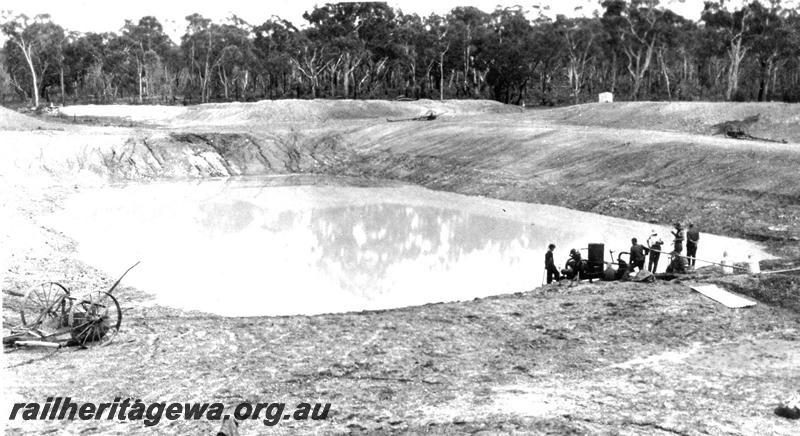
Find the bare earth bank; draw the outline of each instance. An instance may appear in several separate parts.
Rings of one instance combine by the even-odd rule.
[[[778,401],[800,387],[800,315],[798,279],[791,276],[734,276],[707,279],[759,299],[759,306],[731,311],[679,284],[586,283],[576,287],[554,286],[463,303],[441,304],[379,312],[271,318],[223,318],[201,313],[188,313],[149,304],[147,291],[123,286],[116,292],[125,307],[122,332],[111,346],[89,350],[15,351],[5,353],[5,397],[15,401],[42,401],[50,395],[70,396],[76,401],[112,401],[115,396],[157,401],[284,402],[317,401],[333,403],[329,420],[320,423],[282,422],[269,430],[282,434],[314,432],[360,433],[711,434],[798,434],[799,425],[771,413]],[[544,115],[493,110],[494,114],[445,117],[432,123],[390,123],[377,119],[233,127],[127,128],[65,125],[42,131],[4,131],[1,204],[6,223],[0,242],[12,253],[4,273],[4,319],[7,323],[19,299],[13,295],[44,279],[57,279],[75,289],[104,289],[115,279],[73,258],[74,241],[35,223],[35,217],[52,211],[66,195],[87,185],[106,181],[247,174],[313,172],[405,180],[434,188],[514,200],[541,202],[662,223],[691,219],[710,232],[761,239],[785,258],[766,267],[795,263],[798,256],[798,183],[791,184],[799,167],[796,144],[729,143],[723,139],[681,132],[637,131],[557,124]],[[94,434],[151,433],[139,423],[99,422],[15,422],[8,434],[59,432]],[[220,423],[201,421],[173,421],[155,427],[159,434],[212,433]],[[241,434],[261,434],[265,428],[261,422],[244,422]]]

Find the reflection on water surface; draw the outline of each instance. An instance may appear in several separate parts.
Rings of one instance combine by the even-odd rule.
[[[79,242],[79,257],[113,275],[139,259],[143,262],[124,281],[153,293],[161,304],[234,316],[305,314],[391,308],[529,290],[541,284],[544,253],[549,242],[557,243],[556,259],[561,263],[571,247],[585,247],[588,242],[605,242],[609,248],[628,251],[630,236],[645,240],[652,225],[588,214],[555,207],[509,202],[432,191],[412,186],[353,187],[341,182],[289,186],[274,179],[158,183],[105,188],[76,194],[67,201],[64,210],[44,220]],[[747,242],[704,235],[699,249],[716,259],[714,250],[765,255]]]

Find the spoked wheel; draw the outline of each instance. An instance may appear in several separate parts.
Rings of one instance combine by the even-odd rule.
[[[120,307],[116,299],[111,294],[101,291],[95,291],[83,297],[73,299],[69,317],[70,335],[77,344],[85,347],[99,345],[105,345],[111,342],[118,332],[121,324],[122,314]]]
[[[67,325],[67,316],[69,312],[68,300],[69,296],[69,291],[62,285],[56,282],[46,282],[35,285],[26,292],[20,311],[21,326],[27,329],[45,329],[54,331]]]

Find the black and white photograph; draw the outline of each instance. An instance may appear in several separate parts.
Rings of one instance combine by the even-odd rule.
[[[469,0],[364,2],[205,0],[188,1],[0,0],[0,277],[3,341],[0,408],[3,435],[738,435],[800,435],[800,0]]]

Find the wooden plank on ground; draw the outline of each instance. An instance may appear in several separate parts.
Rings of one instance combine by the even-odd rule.
[[[715,285],[707,284],[702,285],[698,284],[690,284],[689,286],[696,291],[730,308],[742,308],[756,305],[756,302],[731,293]]]

